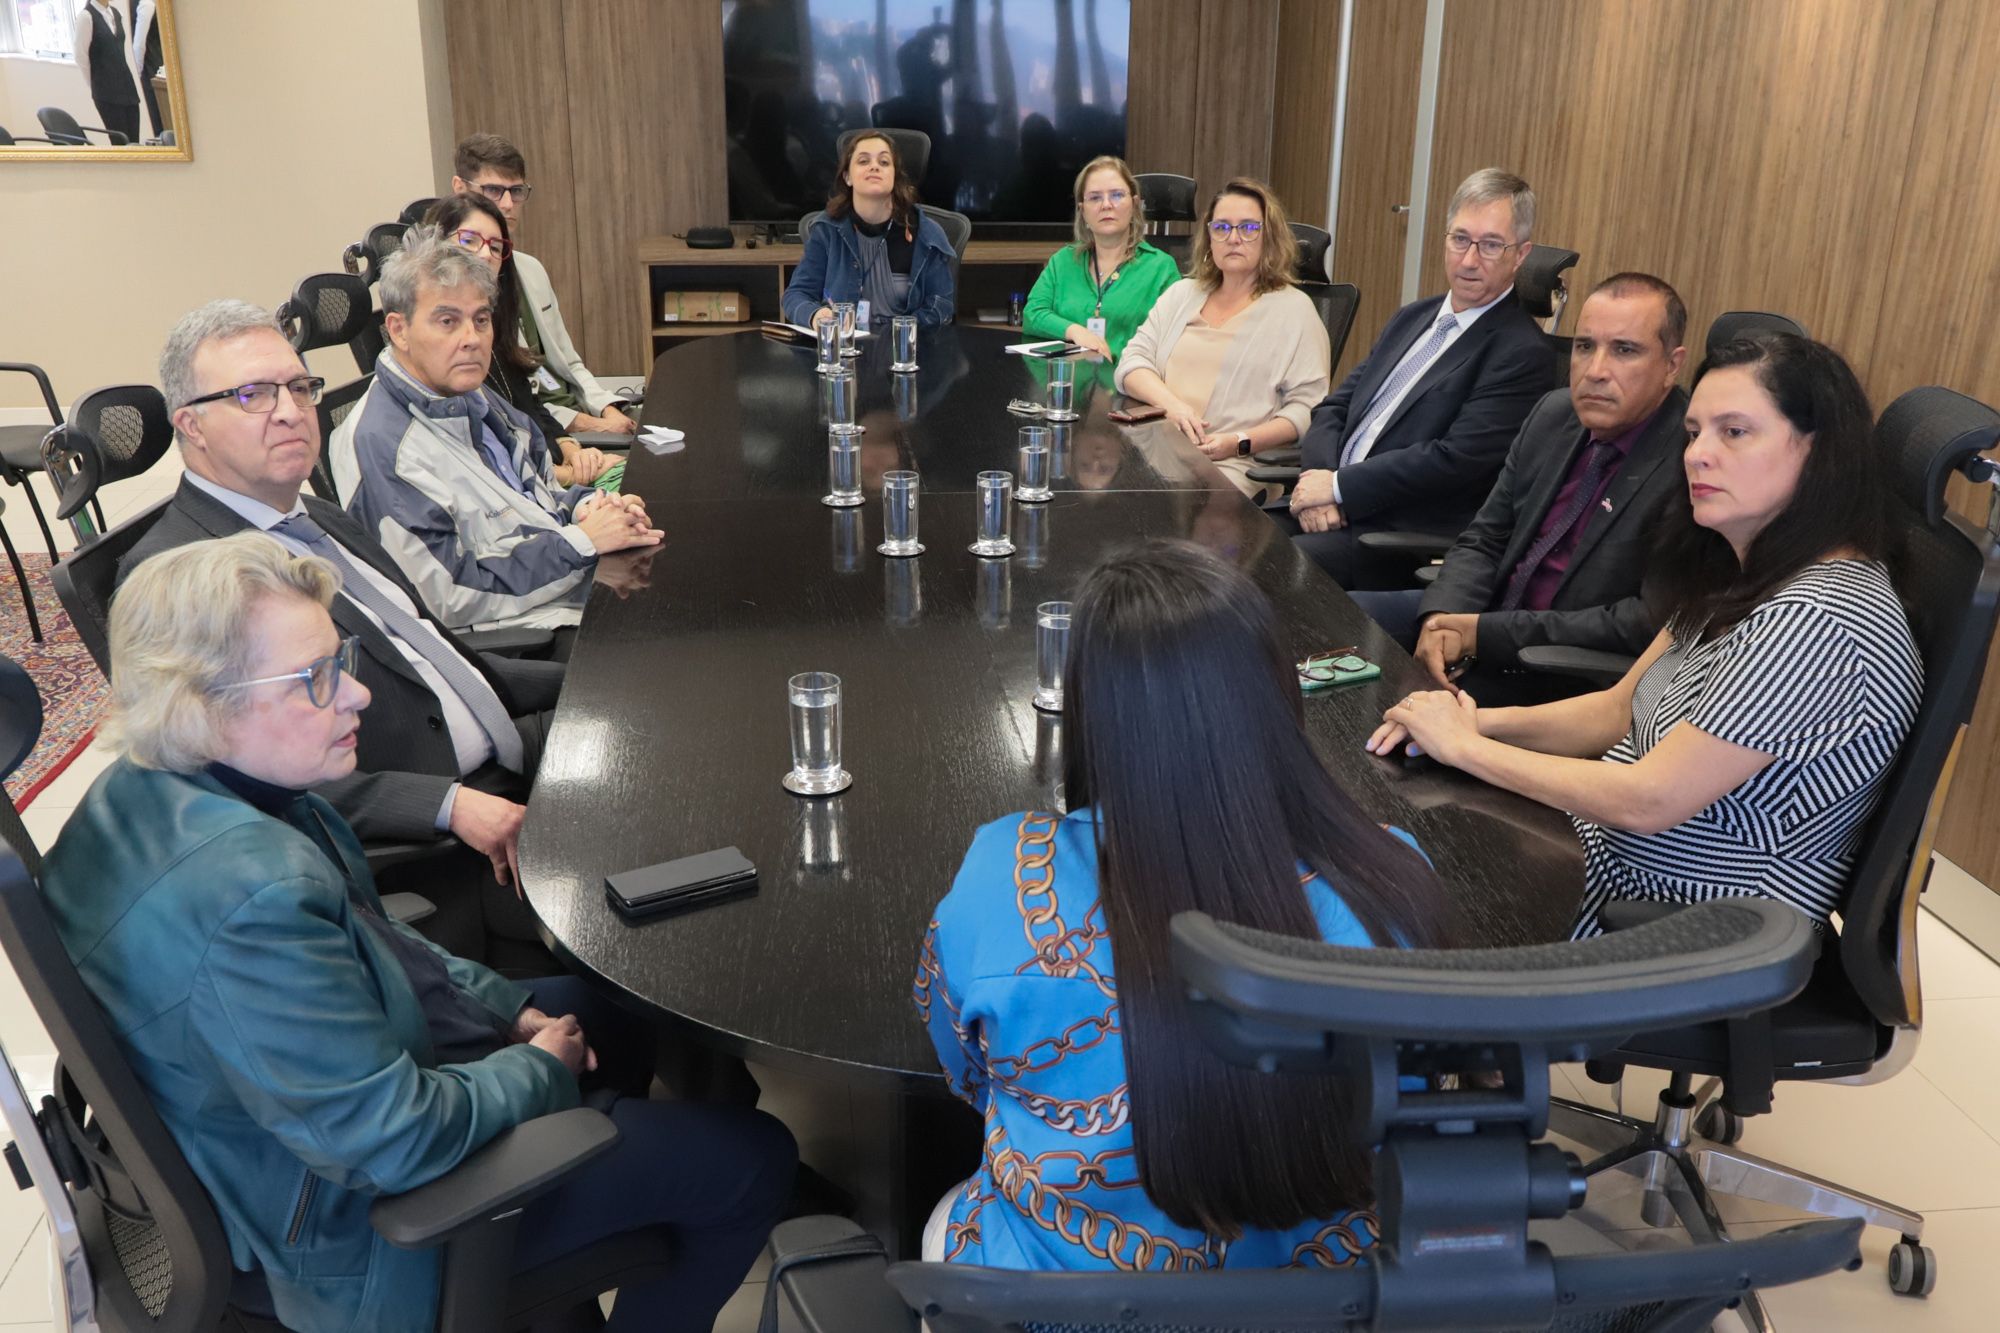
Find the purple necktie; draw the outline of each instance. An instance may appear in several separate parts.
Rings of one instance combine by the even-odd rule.
[[[1618,452],[1612,443],[1593,439],[1587,446],[1588,454],[1581,479],[1552,527],[1542,535],[1516,567],[1500,609],[1506,611],[1520,609],[1530,583],[1546,558],[1575,526],[1595,497],[1607,471]]]

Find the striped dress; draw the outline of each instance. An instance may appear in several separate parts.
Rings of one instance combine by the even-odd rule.
[[[1604,758],[1611,763],[1634,764],[1682,721],[1718,738],[1774,757],[1773,763],[1690,819],[1658,834],[1639,834],[1578,819],[1586,861],[1586,892],[1572,938],[1599,934],[1598,911],[1609,898],[1692,902],[1751,894],[1787,902],[1821,923],[1840,907],[1865,821],[1916,714],[1922,687],[1922,662],[1897,594],[1881,564],[1840,558],[1810,566],[1730,630],[1705,644],[1681,639],[1644,674],[1633,695],[1633,729]]]

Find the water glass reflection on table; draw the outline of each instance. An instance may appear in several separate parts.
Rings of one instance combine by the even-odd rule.
[[[821,499],[824,504],[839,508],[858,506],[864,502],[860,480],[858,463],[860,443],[860,433],[843,430],[837,426],[830,426],[828,437],[828,465],[829,493]]]
[[[1016,500],[1026,503],[1044,502],[1053,498],[1050,486],[1050,432],[1047,426],[1021,426],[1018,436],[1020,446],[1018,468],[1019,482],[1014,494]]]
[[[863,429],[856,424],[856,407],[858,392],[856,377],[852,369],[843,364],[837,371],[823,380],[823,398],[830,430],[848,434],[859,434]]]
[[[1072,604],[1064,600],[1040,603],[1036,609],[1036,659],[1037,687],[1032,701],[1034,708],[1059,712],[1063,706],[1063,676],[1069,638]]]
[[[1075,363],[1067,358],[1058,357],[1048,360],[1048,404],[1046,418],[1051,421],[1074,421],[1077,413],[1073,412]]]
[[[833,304],[835,322],[839,328],[840,354],[844,357],[855,357],[859,355],[857,343],[857,308],[854,303],[842,302]]]
[[[977,474],[978,538],[969,548],[972,553],[984,557],[1003,557],[1012,554],[1016,548],[1008,536],[1008,524],[1013,488],[1013,476],[1005,471],[982,471]]]
[[[814,328],[817,351],[817,371],[823,375],[839,374],[842,368],[840,353],[840,336],[837,319],[830,318],[817,323]]]
[[[860,569],[864,527],[861,514],[855,508],[836,508],[832,515],[831,538],[832,564],[834,572],[844,574],[853,573]]]
[[[896,372],[909,372],[917,370],[918,323],[915,316],[899,315],[892,318],[891,324],[893,359],[890,369]]]
[[[978,620],[982,628],[989,630],[1004,630],[1010,624],[1011,602],[1011,561],[995,559],[978,561],[975,607]]]
[[[792,767],[782,784],[795,793],[808,795],[829,794],[850,786],[852,778],[841,766],[842,732],[840,677],[826,672],[806,672],[791,677],[787,684],[790,719]]]
[[[921,554],[925,548],[918,540],[918,472],[906,470],[894,470],[884,473],[882,487],[884,541],[876,548],[880,554],[901,557]]]

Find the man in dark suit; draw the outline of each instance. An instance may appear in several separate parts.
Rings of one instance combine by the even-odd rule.
[[[508,659],[469,651],[425,609],[393,560],[361,525],[333,503],[299,493],[321,450],[315,383],[268,313],[240,301],[216,301],[181,320],[161,356],[161,377],[187,471],[172,502],[119,566],[121,579],[150,556],[174,547],[255,528],[269,532],[295,553],[321,555],[340,568],[344,588],[329,610],[341,633],[360,639],[357,677],[373,696],[357,738],[357,772],[319,789],[365,841],[431,842],[452,833],[470,850],[409,864],[410,884],[438,902],[440,918],[425,929],[441,942],[478,944],[480,920],[497,935],[525,943],[535,940],[532,917],[507,885],[518,881],[517,847],[525,800],[564,674],[560,663]],[[538,963],[532,948],[520,964]]]
[[[1466,526],[1484,499],[1521,423],[1537,399],[1557,385],[1554,357],[1539,328],[1513,295],[1514,274],[1531,247],[1536,198],[1521,178],[1490,167],[1474,173],[1457,190],[1448,209],[1444,256],[1450,289],[1444,296],[1415,302],[1394,314],[1367,356],[1315,411],[1301,446],[1302,473],[1290,498],[1289,515],[1295,542],[1345,589],[1397,587],[1410,576],[1407,560],[1377,556],[1357,540],[1362,532],[1391,531],[1455,535]]]
[[[1540,703],[1590,688],[1582,680],[1519,670],[1520,649],[1540,645],[1576,646],[1637,657],[1660,628],[1642,593],[1654,526],[1686,484],[1680,460],[1686,441],[1687,394],[1674,383],[1685,362],[1686,309],[1672,286],[1648,274],[1621,272],[1591,291],[1579,311],[1569,389],[1550,393],[1529,413],[1486,504],[1446,557],[1437,579],[1427,590],[1355,593],[1355,601],[1412,651],[1444,688],[1463,688],[1484,705]]]

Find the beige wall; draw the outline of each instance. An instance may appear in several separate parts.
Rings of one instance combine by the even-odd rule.
[[[434,156],[419,13],[436,0],[178,0],[175,6],[195,155],[193,163],[0,163],[0,361],[31,361],[46,367],[65,406],[92,387],[112,382],[153,381],[158,351],[173,323],[188,310],[215,297],[234,296],[274,308],[306,273],[338,269],[341,248],[415,198],[434,194]],[[354,373],[343,350],[314,353],[314,368],[337,383]],[[0,410],[35,402],[22,376],[0,376]]]
[[[41,136],[43,132],[34,113],[43,106],[59,106],[72,109],[81,122],[94,123],[86,85],[82,75],[73,62],[43,60],[29,55],[0,55],[0,121],[14,136]]]

